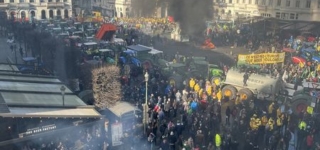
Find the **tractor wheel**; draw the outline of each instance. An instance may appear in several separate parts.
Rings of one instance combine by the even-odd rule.
[[[303,99],[295,99],[291,104],[292,111],[297,115],[301,113],[302,111],[306,111],[308,106],[309,106],[308,101],[309,100]]]
[[[220,77],[213,77],[211,78],[211,82],[212,86],[214,83],[216,86],[220,86],[221,81]]]
[[[225,97],[229,97],[231,99],[235,99],[237,94],[237,89],[231,85],[226,85],[226,86],[222,88],[222,95]]]
[[[144,69],[147,70],[152,68],[153,66],[152,61],[150,60],[145,60],[142,64]]]
[[[240,99],[241,101],[250,100],[252,100],[253,96],[253,93],[250,89],[246,88],[244,89],[239,90],[238,95],[239,93]]]

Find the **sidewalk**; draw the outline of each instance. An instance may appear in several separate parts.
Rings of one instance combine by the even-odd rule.
[[[8,58],[14,63],[15,63],[17,58],[17,63],[19,64],[23,64],[23,61],[21,55],[19,51],[19,43],[16,43],[16,52],[15,52],[10,49],[10,45],[11,44],[7,43],[7,38],[3,37],[0,37],[0,50],[1,48],[0,57],[0,63],[8,63]],[[22,43],[22,47],[24,47],[23,45]],[[23,57],[25,57],[24,55]]]

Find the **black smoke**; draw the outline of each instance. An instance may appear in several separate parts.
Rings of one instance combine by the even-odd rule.
[[[173,16],[175,21],[180,23],[181,33],[190,36],[197,36],[202,35],[206,28],[206,21],[211,20],[212,20],[213,16],[213,0],[169,0],[169,9],[168,11],[170,16]]]

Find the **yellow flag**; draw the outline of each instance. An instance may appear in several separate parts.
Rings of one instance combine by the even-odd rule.
[[[304,67],[304,63],[303,62],[299,62],[299,67],[302,68]]]

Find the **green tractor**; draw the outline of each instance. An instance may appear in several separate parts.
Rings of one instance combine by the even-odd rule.
[[[217,65],[213,64],[209,64],[208,67],[208,78],[211,83],[212,84],[219,85],[222,80],[224,80],[225,76],[224,71]]]

